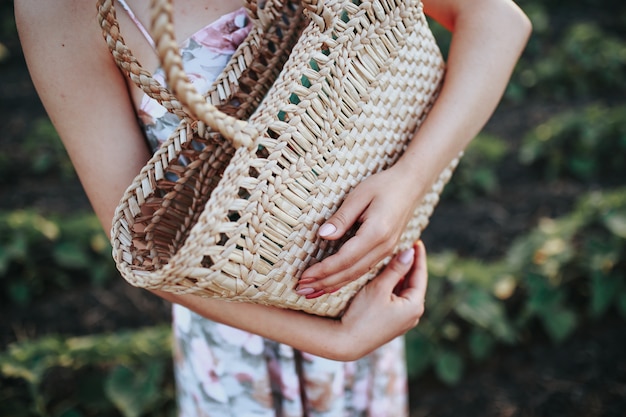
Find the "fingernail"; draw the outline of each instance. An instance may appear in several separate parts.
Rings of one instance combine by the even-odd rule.
[[[311,283],[316,281],[316,279],[314,278],[303,278],[298,281],[298,285],[310,284]]]
[[[306,296],[307,299],[311,299],[319,297],[325,294],[325,290],[320,290],[311,294],[307,295]]]
[[[401,263],[406,265],[412,263],[412,262],[414,258],[415,250],[414,251],[413,247],[402,252],[399,257],[399,260]]]
[[[306,287],[302,287],[304,288],[297,287],[295,292],[299,295],[301,295],[305,296],[311,294],[315,292],[315,290],[314,288]]]
[[[318,234],[323,237],[328,236],[336,232],[336,227],[331,223],[326,223],[319,228]]]

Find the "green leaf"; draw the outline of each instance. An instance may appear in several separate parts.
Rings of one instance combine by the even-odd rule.
[[[542,321],[547,332],[554,342],[559,343],[565,340],[573,331],[576,327],[577,323],[577,318],[574,312],[565,308],[559,308],[541,315]]]
[[[13,237],[13,238],[6,247],[7,252],[8,252],[11,259],[16,260],[23,260],[27,258],[29,254],[28,245],[28,241],[26,237],[23,233],[17,232]]]
[[[622,291],[617,297],[617,301],[616,303],[617,309],[619,313],[624,320],[626,320],[626,291]]]
[[[413,377],[420,375],[431,363],[433,360],[433,348],[432,341],[428,339],[425,335],[421,334],[416,330],[409,332],[406,336],[406,349],[407,367],[409,374]]]
[[[606,217],[604,220],[606,227],[614,234],[622,238],[626,239],[626,211],[619,212],[615,212],[608,215]]]
[[[90,257],[83,246],[73,242],[63,242],[58,244],[54,248],[53,255],[56,262],[60,265],[69,268],[85,268],[90,266]]]
[[[613,300],[619,293],[619,287],[620,281],[616,277],[599,273],[594,273],[591,279],[591,302],[590,300],[591,313],[593,317],[597,318],[603,315],[609,308]]]
[[[26,283],[22,282],[10,282],[8,290],[10,298],[15,304],[23,307],[29,305],[32,299],[32,294],[30,286]]]
[[[83,417],[83,415],[80,411],[73,409],[72,409],[64,411],[61,415],[60,413],[59,417]]]
[[[455,307],[457,314],[469,322],[479,326],[490,331],[498,337],[504,340],[511,341],[514,337],[513,327],[506,318],[502,302],[497,300],[484,290],[478,289],[470,289],[467,294]]]
[[[493,350],[495,343],[494,339],[488,333],[481,331],[477,329],[473,329],[469,336],[468,345],[473,358],[479,360],[484,360],[490,355]]]
[[[10,255],[8,251],[2,246],[0,246],[0,276],[4,275],[8,269],[10,261]]]
[[[451,385],[456,384],[461,378],[463,371],[463,360],[458,353],[448,350],[443,350],[436,355],[435,362],[435,374],[445,383]]]
[[[112,401],[125,417],[139,417],[159,401],[160,395],[160,386],[163,375],[163,368],[160,363],[156,362],[145,365],[146,369],[134,369],[124,366],[118,366],[112,370],[105,382],[105,390],[108,398]]]

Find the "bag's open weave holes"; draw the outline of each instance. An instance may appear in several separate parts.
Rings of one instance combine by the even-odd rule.
[[[292,2],[265,15],[275,19],[256,39],[260,48],[248,53],[265,55],[266,68],[256,71],[250,60],[232,79],[241,81],[242,76],[259,79],[274,71],[254,100],[245,96],[252,92],[235,83],[223,91],[238,91],[236,107],[227,95],[205,99],[195,94],[180,66],[167,60],[179,54],[177,44],[168,30],[168,1],[155,0],[155,36],[166,40],[157,44],[175,96],[200,122],[184,121],[178,133],[160,149],[125,195],[113,233],[114,253],[123,276],[135,285],[177,292],[187,292],[233,300],[257,302],[331,316],[340,315],[353,295],[374,276],[387,260],[362,277],[337,292],[310,301],[292,291],[299,275],[308,265],[336,251],[343,241],[330,243],[317,237],[318,227],[338,208],[346,194],[366,177],[390,166],[398,159],[434,101],[444,75],[443,59],[425,20],[419,1],[306,0],[306,20]],[[415,212],[397,248],[408,248],[419,236],[458,160],[453,160]],[[271,65],[268,56],[282,55],[288,60]],[[266,36],[272,38],[271,47],[278,52],[267,54],[269,46]]]

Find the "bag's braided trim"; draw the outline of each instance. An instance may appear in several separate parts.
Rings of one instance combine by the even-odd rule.
[[[231,158],[234,148],[217,133],[206,128],[203,124],[184,119],[178,129],[157,151],[144,167],[125,193],[116,210],[111,233],[114,257],[119,267],[126,271],[123,265],[127,262],[135,268],[147,271],[157,269],[169,261],[171,256],[185,240],[190,227],[196,222],[197,217]],[[207,94],[207,99],[223,111],[245,120],[252,114],[277,76],[288,55],[272,53],[270,49],[281,50],[291,50],[305,24],[301,9],[292,3],[285,3],[285,14],[289,18],[275,24],[271,30],[263,33],[254,28],[237,50],[225,70],[217,79]]]
[[[444,73],[443,60],[425,20],[418,0],[329,0],[307,11],[312,19],[263,103],[250,119],[249,124],[263,134],[254,139],[254,146],[236,150],[184,241],[163,241],[158,245],[179,247],[158,269],[143,268],[142,262],[151,263],[128,252],[120,256],[127,262],[120,267],[126,277],[137,285],[177,292],[188,292],[234,300],[249,301],[298,309],[321,315],[336,316],[342,312],[355,292],[377,273],[387,259],[369,273],[335,293],[309,301],[292,290],[306,266],[336,251],[341,242],[322,241],[317,235],[318,228],[338,207],[347,193],[365,177],[388,167],[396,161],[435,100]],[[456,158],[441,175],[416,211],[397,248],[411,246],[426,225],[442,189],[457,163]],[[181,211],[181,222],[192,216]],[[178,96],[181,101],[187,103],[187,97]],[[320,12],[318,20],[311,12]]]

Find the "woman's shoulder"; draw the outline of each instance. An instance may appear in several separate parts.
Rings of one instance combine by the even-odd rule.
[[[31,57],[43,57],[40,59],[53,59],[57,56],[66,60],[77,60],[92,59],[106,49],[102,38],[101,31],[97,23],[95,2],[82,0],[59,0],[49,1],[27,0],[14,0],[16,24],[24,52]]]
[[[14,0],[14,5],[16,21],[18,28],[22,33],[26,31],[34,32],[40,34],[59,35],[67,35],[74,34],[77,36],[84,35],[83,31],[90,30],[97,29],[97,25],[95,25],[96,11],[95,2],[80,0],[57,0],[50,2],[43,2],[36,0]]]
[[[51,82],[72,84],[83,83],[90,76],[106,77],[107,72],[112,74],[112,60],[102,36],[101,30],[98,24],[95,1],[71,0],[40,1],[36,0],[14,0],[16,23],[23,51],[34,82],[42,79],[40,94],[44,94]]]

